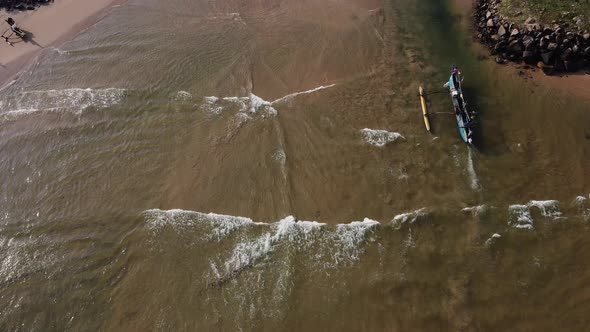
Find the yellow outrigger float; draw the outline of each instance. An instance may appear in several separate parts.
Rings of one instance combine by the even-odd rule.
[[[425,96],[424,91],[422,86],[419,87],[419,92],[422,110],[424,122],[427,130],[428,131],[430,132],[430,126],[427,109]]]

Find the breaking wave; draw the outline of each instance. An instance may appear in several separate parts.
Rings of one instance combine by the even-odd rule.
[[[278,112],[275,105],[291,100],[296,97],[301,95],[313,93],[333,87],[337,84],[333,84],[328,86],[321,86],[305,91],[292,93],[277,99],[271,102],[263,99],[255,94],[251,93],[247,96],[241,97],[234,96],[230,97],[222,97],[212,96],[204,97],[204,101],[201,107],[204,111],[214,114],[220,114],[228,104],[238,105],[238,112],[249,114],[262,114],[263,117],[268,116],[276,116]]]
[[[279,248],[283,246],[288,246],[298,250],[316,248],[318,243],[323,243],[322,247],[330,250],[315,253],[322,258],[323,267],[334,267],[353,263],[358,260],[364,251],[363,244],[369,240],[374,231],[381,223],[367,218],[362,221],[354,221],[347,224],[329,225],[313,221],[300,221],[291,215],[275,223],[257,223],[248,218],[180,210],[155,210],[145,211],[144,216],[148,222],[148,226],[156,235],[167,229],[182,233],[192,230],[199,235],[201,241],[210,242],[228,241],[235,243],[230,255],[219,262],[215,263],[212,271],[218,278],[217,282],[223,282],[227,279],[235,277],[244,270],[264,260]]]
[[[89,89],[71,88],[73,89],[55,90],[46,90],[28,91],[4,97],[0,102],[0,109],[4,111],[0,114],[5,120],[38,112],[61,110],[77,112],[81,112],[91,107],[100,108],[107,108],[119,103],[124,98],[126,90],[117,88],[95,89]]]
[[[367,128],[361,129],[361,134],[363,138],[366,142],[370,144],[378,147],[382,147],[392,142],[396,141],[400,139],[404,139],[406,138],[399,133],[395,132],[391,132],[384,130],[376,130]]]
[[[285,102],[291,100],[295,97],[300,95],[313,93],[322,90],[330,88],[336,86],[336,84],[330,84],[332,85],[324,86],[320,86],[316,88],[305,91],[293,93],[287,95],[276,100],[271,103],[274,104]]]
[[[425,208],[420,208],[422,209],[418,209],[411,212],[403,213],[396,216],[391,220],[391,225],[395,227],[393,228],[400,229],[403,225],[407,224],[411,224],[415,223],[418,219],[419,218],[427,215],[427,212]]]
[[[538,200],[533,200],[525,204],[520,204],[510,205],[508,210],[509,212],[509,217],[508,224],[513,227],[521,229],[526,229],[530,230],[534,229],[534,221],[531,212],[531,208],[535,208],[538,209],[543,217],[555,220],[561,218],[562,212],[560,211],[559,202],[555,200],[546,200],[542,201]]]
[[[273,104],[251,93],[248,97],[223,97],[223,98],[212,96],[204,97],[204,102],[201,108],[206,112],[214,114],[221,114],[225,108],[229,104],[237,105],[238,109],[238,112],[252,115],[255,114],[262,114],[263,117],[268,116],[277,116],[277,110],[271,105]]]
[[[468,207],[462,209],[462,211],[468,213],[472,214],[473,217],[476,217],[481,216],[479,215],[487,210],[487,206],[484,204],[481,205]]]

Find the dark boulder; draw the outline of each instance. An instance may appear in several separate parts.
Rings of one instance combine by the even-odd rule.
[[[495,57],[495,62],[498,64],[505,64],[506,62],[502,57],[498,56]]]
[[[549,43],[547,47],[547,50],[552,51],[556,50],[558,48],[558,44],[556,43]]]
[[[547,42],[544,38],[540,40],[539,43],[539,47],[543,49],[547,49],[546,48],[548,44]]]
[[[523,60],[526,64],[533,65],[538,62],[538,58],[535,53],[536,52],[530,51],[524,51],[522,56]]]
[[[497,53],[505,51],[508,44],[506,41],[503,40],[499,42],[494,46],[494,51]]]
[[[564,70],[569,72],[573,72],[577,70],[578,70],[578,65],[576,61],[566,60],[564,62]]]
[[[522,38],[522,42],[525,48],[534,43],[534,38],[530,36],[525,36]]]
[[[561,58],[564,60],[569,60],[571,59],[573,54],[573,50],[570,48],[566,48],[561,54]]]
[[[546,75],[553,75],[555,71],[554,67],[549,65],[545,65],[542,69],[542,72]]]
[[[551,51],[547,52],[545,52],[541,54],[541,56],[542,60],[545,65],[550,65],[554,63],[554,55],[555,53]]]
[[[523,47],[519,40],[512,40],[508,45],[507,49],[511,52],[516,53],[520,53],[523,51]]]
[[[542,32],[544,36],[550,35],[554,32],[553,30],[549,28],[545,28]]]

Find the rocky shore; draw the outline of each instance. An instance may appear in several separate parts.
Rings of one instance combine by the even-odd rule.
[[[572,72],[590,69],[590,33],[575,26],[573,27],[564,22],[553,21],[549,24],[542,24],[532,17],[527,18],[523,25],[510,22],[499,13],[498,7],[502,0],[476,0],[475,9],[475,25],[478,40],[487,46],[498,64],[503,64],[509,61],[540,67],[546,75],[561,72]]]
[[[42,5],[53,2],[53,0],[0,0],[0,9],[5,9],[9,11],[16,10],[34,10],[37,6]]]

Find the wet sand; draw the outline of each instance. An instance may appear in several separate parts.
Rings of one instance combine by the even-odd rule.
[[[34,11],[18,12],[0,12],[0,18],[2,22],[2,32],[6,32],[6,36],[12,34],[4,20],[8,17],[13,17],[18,26],[29,33],[27,40],[23,41],[13,36],[9,39],[15,45],[11,46],[3,42],[0,47],[0,86],[4,84],[11,79],[20,71],[36,56],[46,48],[57,45],[72,38],[81,31],[95,23],[107,14],[109,9],[125,1],[126,0],[57,0],[53,4],[41,7]]]

